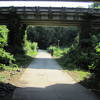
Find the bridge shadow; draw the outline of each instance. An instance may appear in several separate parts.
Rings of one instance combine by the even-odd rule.
[[[95,94],[94,94],[77,83],[75,84],[56,84],[45,87],[44,88],[40,87],[41,88],[37,87],[20,87],[16,89],[13,96],[13,100],[97,100]]]
[[[55,84],[44,87],[17,87],[16,89],[12,89],[12,91],[8,93],[6,93],[8,94],[4,96],[0,96],[0,100],[99,100],[99,98],[93,93],[89,90],[88,90],[82,86],[77,83],[71,84],[66,84],[60,83],[62,84]],[[6,88],[6,92],[8,91]],[[14,84],[13,86],[15,87]]]
[[[25,54],[16,54],[17,55],[14,55],[15,60],[16,58],[16,63],[19,67],[20,66],[24,68],[28,68],[26,67],[31,63],[34,58]]]
[[[31,62],[31,63],[28,67],[32,69],[45,69],[58,70],[62,70],[62,69],[58,63],[57,61],[56,61],[52,58],[36,58],[32,61],[34,62]]]

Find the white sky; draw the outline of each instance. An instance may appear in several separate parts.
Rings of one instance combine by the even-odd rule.
[[[0,1],[0,7],[7,6],[5,7],[12,6],[26,6],[31,7],[35,6],[46,7],[81,7],[79,6],[83,7],[88,8],[88,5],[92,4],[92,2],[87,2],[89,3],[83,2],[70,2],[56,1]]]

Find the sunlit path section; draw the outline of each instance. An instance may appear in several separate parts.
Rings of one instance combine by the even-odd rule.
[[[65,84],[66,82],[66,81],[71,84],[74,84],[75,83],[70,76],[65,77],[67,76],[65,75],[64,74],[61,68],[55,60],[53,60],[50,54],[44,51],[40,50],[39,51],[39,52],[35,59],[29,66],[25,72],[22,76],[21,79],[20,79],[18,84],[20,85],[18,86],[29,87],[44,87],[44,88],[51,85],[55,84],[59,84],[57,83],[62,84],[62,83]]]
[[[67,73],[63,72],[63,71],[59,64],[52,58],[50,54],[45,51],[41,50],[39,50],[38,55],[36,57],[26,70],[22,76],[19,80],[17,84],[18,87],[20,87],[16,89],[13,96],[13,100],[97,100],[97,99],[94,94],[89,91],[80,85],[75,82]]]

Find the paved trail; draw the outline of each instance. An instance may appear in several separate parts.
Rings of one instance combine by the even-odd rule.
[[[45,52],[46,51],[39,50],[39,52],[35,60],[31,63],[22,76],[19,80],[18,85],[19,88],[16,89],[13,96],[13,100],[97,100],[97,99],[94,94],[89,91],[80,85],[75,82],[67,73],[63,72],[61,68],[55,60],[53,59],[52,58],[49,53]]]

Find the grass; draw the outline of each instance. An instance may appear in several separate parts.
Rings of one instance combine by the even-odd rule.
[[[6,79],[7,75],[1,74],[0,72],[0,82],[4,82]]]
[[[67,66],[64,65],[62,60],[58,58],[57,60],[56,58],[57,61],[61,66],[65,72],[66,72],[77,82],[83,81],[84,79],[90,77],[91,75],[91,73],[82,69],[77,68],[72,65],[70,66],[65,65]]]
[[[8,79],[9,81],[11,77],[11,74],[10,73],[14,71],[3,71],[1,72],[0,73],[0,82],[8,83]]]
[[[91,74],[89,74],[91,73],[83,70],[77,70],[79,69],[74,70],[74,69],[69,71],[67,68],[66,70],[71,77],[77,82],[83,81],[84,79],[90,77]]]
[[[75,70],[74,72],[79,74],[79,78],[80,80],[84,80],[84,78],[87,78],[85,77],[90,76],[90,72],[89,72],[82,70]]]

